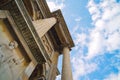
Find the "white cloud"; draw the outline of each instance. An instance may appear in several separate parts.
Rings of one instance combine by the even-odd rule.
[[[90,59],[96,56],[100,55],[100,52],[101,54],[104,50],[104,46],[105,42],[103,38],[103,34],[102,36],[101,33],[97,31],[92,31],[90,37],[91,37],[90,42],[89,44],[88,42],[88,53],[87,58]],[[98,55],[98,53],[99,53],[99,54]]]
[[[63,9],[65,7],[64,0],[63,0],[60,2],[52,0],[51,2],[51,0],[47,0],[48,5],[51,11],[54,11],[59,9]]]
[[[80,22],[81,21],[81,17],[77,17],[75,20],[76,22]]]
[[[84,45],[86,44],[86,41],[87,35],[83,33],[79,34],[76,33],[76,37],[75,44],[77,45],[81,45],[79,44]]]
[[[120,78],[120,73],[118,74],[111,73],[111,74],[104,79],[105,80],[119,80]]]
[[[56,80],[61,80],[61,75],[58,75],[56,78]]]
[[[76,27],[75,25],[71,32],[71,34],[76,34],[76,32],[79,28],[79,25],[77,23]]]
[[[80,57],[76,56],[78,57],[74,57],[72,60],[73,70],[74,77],[73,75],[74,80],[79,80],[79,77],[86,75],[96,70],[97,68],[97,64],[93,63],[89,63],[84,61],[83,59],[84,57],[83,58],[79,56]]]
[[[76,38],[74,41],[75,42],[77,51],[76,56],[73,57],[72,60],[74,79],[75,80],[79,80],[79,77],[84,76],[90,73],[91,73],[97,69],[98,69],[98,64],[91,62],[91,58],[92,59],[97,56],[102,55],[107,52],[109,52],[113,51],[117,49],[120,49],[120,19],[120,4],[119,4],[115,2],[117,0],[103,0],[98,4],[95,3],[94,0],[90,0],[87,7],[90,13],[92,19],[92,23],[94,27],[88,30],[88,33],[84,32],[80,33],[78,33],[74,31]],[[120,74],[109,74],[111,75],[107,76],[105,80],[116,80],[120,79]],[[83,55],[85,54],[82,48],[82,47],[87,46],[88,50],[88,51],[87,55]],[[78,27],[77,28],[78,30]]]
[[[115,32],[111,35],[110,36],[107,40],[106,47],[107,45],[107,50],[110,51],[117,49],[120,49],[120,33],[118,33],[117,31]]]
[[[88,9],[91,15],[93,22],[94,27],[95,25],[94,29],[91,30],[89,38],[90,40],[88,47],[88,56],[86,57],[92,58],[94,57],[102,54],[106,51],[110,51],[118,49],[120,49],[120,41],[119,43],[120,39],[120,19],[119,21],[120,17],[120,4],[116,3],[116,1],[114,0],[103,0],[98,4],[94,4],[96,3],[92,0],[90,0],[87,7],[88,7]]]
[[[81,17],[77,17],[73,20],[77,23],[76,24],[73,28],[71,32],[72,35],[76,35],[76,30],[77,32],[80,26],[79,25],[79,24],[82,19]],[[72,15],[74,17],[77,15]]]

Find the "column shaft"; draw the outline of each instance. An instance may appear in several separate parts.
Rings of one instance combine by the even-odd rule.
[[[64,47],[63,52],[63,61],[62,74],[62,80],[73,80],[71,66],[70,61],[70,57],[69,48],[68,47]]]

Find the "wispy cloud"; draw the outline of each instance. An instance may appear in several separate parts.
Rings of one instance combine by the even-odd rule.
[[[47,0],[48,5],[51,11],[54,11],[58,9],[63,9],[65,7],[64,0],[59,1],[55,0]]]
[[[80,22],[82,18],[81,17],[77,17],[75,20],[76,22]]]
[[[82,45],[80,46],[84,45],[88,45],[86,43],[86,40],[88,36],[84,33],[78,34],[80,33],[76,33],[76,34],[75,38],[76,36],[75,44],[78,45]]]
[[[74,20],[76,24],[73,28],[71,32],[72,35],[75,35],[76,34],[76,30],[77,32],[80,26],[79,25],[80,21],[81,23],[82,18],[79,16],[77,16]],[[75,17],[75,15],[72,15],[72,17]]]
[[[120,78],[120,72],[119,74],[111,73],[111,74],[107,76],[104,80],[119,80]]]
[[[83,58],[79,56],[80,57],[77,56],[72,59],[73,71],[74,77],[73,75],[74,80],[79,80],[80,77],[88,74],[96,70],[97,68],[97,64],[89,62],[83,61],[85,60],[83,56]]]
[[[88,57],[91,58],[95,56],[100,55],[100,53],[104,53],[106,51],[111,51],[116,49],[120,49],[120,42],[119,44],[120,36],[120,10],[119,11],[120,7],[120,4],[115,1],[117,0],[103,0],[98,4],[97,4],[92,0],[90,0],[88,4],[88,9],[91,15],[93,22],[93,26],[94,24],[95,28],[91,30],[90,35],[90,42],[87,44],[89,44]]]

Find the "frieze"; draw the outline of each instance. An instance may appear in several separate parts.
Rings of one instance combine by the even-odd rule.
[[[48,40],[47,35],[46,35],[41,38],[41,39],[46,50],[49,56],[53,55],[51,54],[54,53],[54,51],[52,47],[52,46]]]

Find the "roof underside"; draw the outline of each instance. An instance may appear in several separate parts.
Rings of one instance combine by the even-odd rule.
[[[69,48],[74,47],[74,43],[71,36],[66,24],[66,23],[63,16],[61,12],[61,10],[58,10],[52,13],[52,15],[56,17],[58,19],[58,23],[54,26],[55,30],[60,41],[62,46],[68,46]]]

